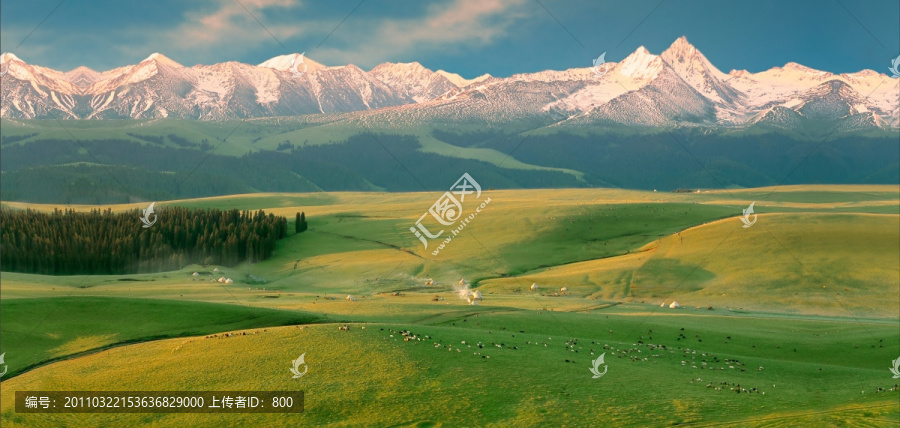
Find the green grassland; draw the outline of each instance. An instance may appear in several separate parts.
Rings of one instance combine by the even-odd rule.
[[[236,283],[227,286],[210,280],[212,267],[188,266],[179,271],[139,275],[55,277],[2,272],[2,346],[11,372],[2,380],[2,426],[284,426],[332,424],[346,426],[666,426],[674,424],[748,426],[896,426],[900,421],[900,388],[885,392],[897,383],[887,368],[900,354],[900,189],[896,186],[789,186],[773,188],[672,193],[595,189],[484,191],[492,202],[436,257],[408,231],[440,193],[340,193],[236,195],[156,204],[206,208],[264,209],[290,218],[304,210],[311,229],[280,241],[273,257],[260,263],[218,268]],[[14,391],[43,389],[96,390],[304,390],[307,410],[301,415],[124,414],[120,415],[23,415],[14,413]],[[462,277],[485,294],[479,306],[468,306],[452,289]],[[299,380],[290,378],[290,361],[305,351],[310,373]],[[608,372],[603,378],[591,379],[591,360],[604,353]],[[758,220],[751,228],[742,228],[741,211],[754,201]],[[51,210],[54,206],[5,203],[8,207]],[[250,333],[226,338],[205,336],[233,330]],[[400,330],[408,330],[422,340],[403,341]],[[109,206],[116,211],[137,208],[138,204]],[[682,308],[659,307],[675,299]],[[737,385],[758,392],[735,393]]]
[[[786,202],[803,200],[828,204],[833,191],[805,190],[800,194],[769,195],[765,187],[784,182],[878,184],[893,185],[899,181],[897,130],[812,137],[771,129],[760,135],[723,130],[707,132],[685,129],[550,126],[536,118],[487,123],[478,120],[444,121],[421,118],[409,122],[386,111],[220,121],[198,121],[171,119],[87,121],[5,120],[0,136],[4,154],[0,163],[0,191],[7,202],[103,204],[180,199],[253,193],[337,191],[402,192],[441,188],[456,177],[452,171],[468,171],[494,189],[549,188],[625,188],[664,191],[716,187],[735,193],[744,188],[746,199]],[[890,190],[867,191],[857,189],[854,203],[883,202]],[[831,204],[833,209],[854,212],[853,206]]]
[[[53,297],[17,299],[2,302],[4,322],[4,343],[16,350],[17,357],[10,368],[10,375],[53,360],[114,345],[164,338],[201,335],[228,329],[241,329],[265,326],[298,324],[315,322],[319,317],[300,312],[207,303],[105,297]]]
[[[198,145],[205,139],[218,148],[216,153],[237,156],[259,147],[260,136],[266,137],[275,134],[289,133],[294,130],[317,125],[312,117],[300,117],[265,119],[250,119],[241,121],[217,122],[171,119],[80,121],[66,121],[62,124],[58,121],[50,119],[30,120],[4,120],[3,136],[17,138],[16,144],[27,144],[38,139],[90,140],[99,139],[117,139],[138,142],[144,144],[151,144],[135,136],[163,136],[174,134]],[[163,140],[166,147],[179,147],[171,141]],[[277,147],[277,142],[271,148]]]
[[[91,140],[114,139],[150,144],[139,136],[163,137],[163,147],[180,147],[164,137],[173,134],[198,145],[205,140],[217,148],[214,153],[231,156],[240,156],[254,150],[276,150],[279,144],[289,140],[297,145],[318,145],[342,142],[363,130],[371,132],[408,135],[420,138],[423,152],[433,153],[455,158],[479,160],[508,168],[525,169],[554,169],[525,164],[493,149],[458,147],[436,139],[431,134],[432,127],[418,127],[413,130],[374,126],[370,124],[347,126],[345,115],[337,114],[330,117],[306,116],[251,119],[220,122],[207,122],[192,120],[166,119],[138,120],[115,120],[91,122],[68,121],[63,125],[54,120],[12,120],[4,126],[4,136],[16,138],[15,144],[24,144],[41,139],[66,139]],[[581,177],[581,173],[573,170],[559,169],[565,172]]]

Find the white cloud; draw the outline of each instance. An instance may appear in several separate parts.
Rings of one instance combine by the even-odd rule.
[[[141,34],[146,29],[130,29],[127,37],[139,40],[137,44],[128,45],[124,44],[118,46],[118,51],[134,56],[145,56],[153,52],[160,52],[174,58],[189,58],[190,65],[197,61],[209,63],[227,61],[263,46],[281,43],[290,51],[297,50],[288,43],[290,39],[317,32],[323,31],[328,25],[311,21],[292,25],[267,23],[266,15],[293,13],[302,8],[302,3],[294,0],[239,0],[219,0],[213,10],[198,11],[192,10],[185,13],[182,22],[175,27],[163,30],[153,29],[146,34]]]
[[[183,48],[204,47],[221,44],[225,41],[238,38],[245,39],[250,43],[263,41],[272,38],[247,11],[251,13],[265,25],[263,14],[266,9],[277,8],[289,9],[299,7],[298,2],[290,0],[243,0],[237,1],[225,0],[220,8],[211,13],[203,13],[190,12],[186,15],[187,20],[176,30],[168,35],[170,39],[177,40]],[[296,36],[300,31],[300,27],[286,26],[265,26],[279,40]]]
[[[435,5],[428,8],[424,17],[401,19],[378,19],[368,23],[344,23],[357,28],[350,31],[342,28],[333,35],[351,48],[321,48],[308,54],[311,58],[333,64],[357,64],[372,65],[393,60],[401,56],[414,56],[419,53],[445,49],[455,50],[488,45],[506,36],[509,28],[526,15],[523,6],[524,0],[455,0],[450,3]]]
[[[198,63],[208,64],[251,57],[247,62],[258,63],[278,54],[306,52],[309,58],[330,65],[356,64],[367,68],[383,62],[412,58],[435,52],[454,53],[495,43],[507,36],[512,27],[535,10],[524,7],[528,0],[455,0],[428,5],[420,16],[399,18],[389,17],[390,10],[379,11],[378,1],[370,0],[360,7],[361,12],[340,23],[357,2],[348,2],[341,12],[324,19],[307,10],[303,2],[295,0],[209,0],[195,3],[174,22],[158,22],[153,25],[122,22],[120,26],[100,32],[85,31],[65,40],[56,40],[51,45],[33,36],[20,56],[37,64],[59,67],[85,65],[105,69],[136,62],[157,51],[188,66]],[[54,63],[45,56],[76,39],[78,46],[93,46],[92,52],[66,50],[55,54]],[[20,40],[18,36],[23,30],[7,25],[2,30],[3,41]],[[315,46],[333,32],[321,47]],[[91,53],[104,56],[100,58],[90,58]],[[3,49],[13,49],[7,43],[3,43]],[[285,46],[280,47],[273,37]]]

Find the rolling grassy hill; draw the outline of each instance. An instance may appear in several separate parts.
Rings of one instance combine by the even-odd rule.
[[[890,339],[897,330],[889,324],[861,327],[838,321],[767,319],[748,316],[669,316],[650,319],[641,329],[653,330],[654,344],[668,344],[665,351],[606,334],[606,330],[625,331],[634,323],[628,309],[586,314],[557,313],[554,322],[535,312],[506,315],[484,307],[453,321],[417,325],[384,323],[353,324],[348,332],[338,330],[336,325],[270,328],[264,333],[224,338],[199,338],[156,341],[64,361],[3,382],[4,396],[21,389],[48,389],[60,386],[75,390],[305,390],[307,407],[302,415],[14,415],[10,399],[3,402],[4,426],[37,426],[77,424],[196,426],[216,424],[277,426],[343,424],[431,426],[436,425],[539,425],[566,422],[575,425],[592,425],[600,422],[618,425],[725,424],[737,422],[745,426],[768,426],[774,422],[795,423],[798,414],[811,421],[848,424],[897,422],[897,393],[874,393],[874,388],[892,386],[883,361],[899,349],[869,348],[874,341],[866,333]],[[589,361],[605,351],[609,369],[602,379],[590,379]],[[305,352],[310,374],[298,380],[289,376],[290,361]],[[398,330],[409,330],[427,340],[404,342]],[[687,332],[691,343],[676,343],[677,334]],[[734,385],[761,392],[735,394]],[[808,388],[817,383],[841,388]],[[712,369],[698,369],[704,359]]]
[[[270,309],[208,303],[107,297],[52,297],[48,298],[4,299],[2,303],[4,348],[15,349],[16,358],[11,363],[9,374],[13,376],[20,372],[55,360],[90,351],[97,351],[113,345],[175,337],[201,335],[226,329],[240,329],[316,322],[320,317],[295,311],[288,312]]]
[[[900,236],[896,215],[849,214],[791,214],[761,215],[757,224],[746,230],[736,226],[735,221],[723,220],[688,229],[646,245],[629,257],[617,257],[557,266],[526,275],[529,282],[537,282],[553,290],[566,286],[573,293],[604,299],[631,299],[656,303],[677,301],[683,305],[727,307],[784,312],[801,312],[825,314],[843,312],[852,316],[899,317],[900,302],[889,299],[884,300],[872,299],[872,295],[889,295],[897,286],[897,265]],[[498,279],[485,282],[485,290],[512,290],[522,283],[514,279]]]
[[[159,274],[63,277],[2,273],[3,350],[14,376],[3,378],[0,411],[4,426],[110,425],[393,425],[411,426],[601,424],[656,426],[673,424],[763,426],[805,424],[891,426],[900,422],[900,388],[885,392],[896,383],[887,368],[899,353],[900,190],[895,186],[796,186],[776,189],[748,189],[682,194],[603,189],[485,191],[493,202],[437,257],[426,251],[408,229],[440,194],[434,193],[342,193],[237,195],[157,204],[266,210],[292,219],[295,212],[305,211],[311,229],[278,242],[274,257],[260,263],[219,268],[237,281],[231,286],[190,277],[199,265]],[[105,390],[303,389],[307,396],[303,415],[17,415],[10,400],[14,391],[40,389]],[[452,288],[463,277],[485,294],[479,306],[467,305]],[[305,351],[310,375],[291,380],[290,361]],[[591,360],[603,353],[610,372],[598,380],[590,377]],[[743,228],[737,217],[753,200],[759,217],[751,228]],[[5,202],[9,207],[49,210],[52,206]],[[219,333],[243,329],[252,334],[221,338]],[[408,330],[423,340],[403,341],[400,330]],[[661,301],[682,303],[682,309],[660,308]],[[139,205],[125,204],[109,207],[119,212]],[[734,393],[735,385],[758,392]]]
[[[3,176],[0,186],[4,199],[40,203],[111,203],[192,198],[256,192],[383,191],[404,192],[444,188],[461,171],[468,171],[486,187],[501,189],[532,188],[614,187],[666,191],[682,188],[742,188],[801,183],[854,184],[893,184],[900,180],[900,152],[897,148],[897,130],[889,129],[805,137],[772,129],[761,134],[738,131],[653,128],[626,131],[619,127],[563,128],[523,120],[493,124],[450,125],[440,122],[406,125],[351,120],[343,114],[205,122],[172,119],[119,121],[5,120],[0,140],[4,153],[0,165]]]

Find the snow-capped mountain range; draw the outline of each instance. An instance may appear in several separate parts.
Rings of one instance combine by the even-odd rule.
[[[209,120],[356,112],[353,116],[361,123],[376,121],[400,126],[426,120],[472,120],[495,122],[537,117],[561,127],[606,124],[646,126],[691,126],[740,127],[756,124],[792,129],[807,121],[829,121],[845,128],[900,128],[900,80],[868,69],[848,74],[834,74],[791,63],[755,74],[739,69],[725,74],[716,67],[682,36],[658,56],[641,47],[618,63],[608,62],[595,70],[590,67],[514,75],[503,79],[486,75],[470,80],[444,70],[432,71],[417,63],[384,63],[367,72],[353,65],[326,66],[299,54],[278,56],[255,66],[236,62],[187,67],[156,53],[137,64],[100,72],[81,66],[66,73],[27,63],[11,53],[0,55],[1,88],[0,117],[22,119],[57,117],[63,119],[175,118]]]

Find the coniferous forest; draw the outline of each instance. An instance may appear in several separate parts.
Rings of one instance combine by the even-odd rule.
[[[259,211],[219,210],[204,210],[173,207],[160,209],[156,215],[157,221],[148,228],[143,228],[140,209],[117,214],[107,211],[76,212],[69,210],[47,213],[30,210],[0,209],[0,260],[4,271],[59,275],[88,274],[123,274],[152,272],[179,269],[189,264],[214,264],[232,266],[243,261],[258,262],[271,256],[276,241],[287,235],[287,222],[285,218]]]
[[[75,146],[69,140],[32,138],[20,145],[16,135],[2,137],[0,194],[3,200],[39,203],[80,204],[132,203],[136,197],[145,200],[166,200],[260,192],[373,191],[417,191],[442,189],[459,178],[453,171],[466,171],[482,184],[496,188],[619,187],[661,191],[682,188],[757,187],[774,185],[789,176],[783,184],[890,184],[898,182],[897,164],[900,159],[896,135],[837,135],[823,143],[817,138],[801,138],[775,131],[758,134],[681,129],[673,132],[575,134],[564,132],[531,135],[523,145],[520,133],[435,131],[433,137],[452,145],[511,153],[521,162],[555,169],[526,169],[504,168],[482,160],[450,157],[420,150],[423,144],[416,136],[360,133],[341,141],[319,141],[315,144],[281,143],[278,150],[249,149],[245,154],[232,156],[208,152],[209,141],[196,141],[194,146],[174,135],[130,135],[148,144],[120,139],[83,139]],[[398,162],[408,168],[384,168]],[[562,169],[582,172],[581,178]],[[161,141],[171,142],[172,146],[160,146]]]

